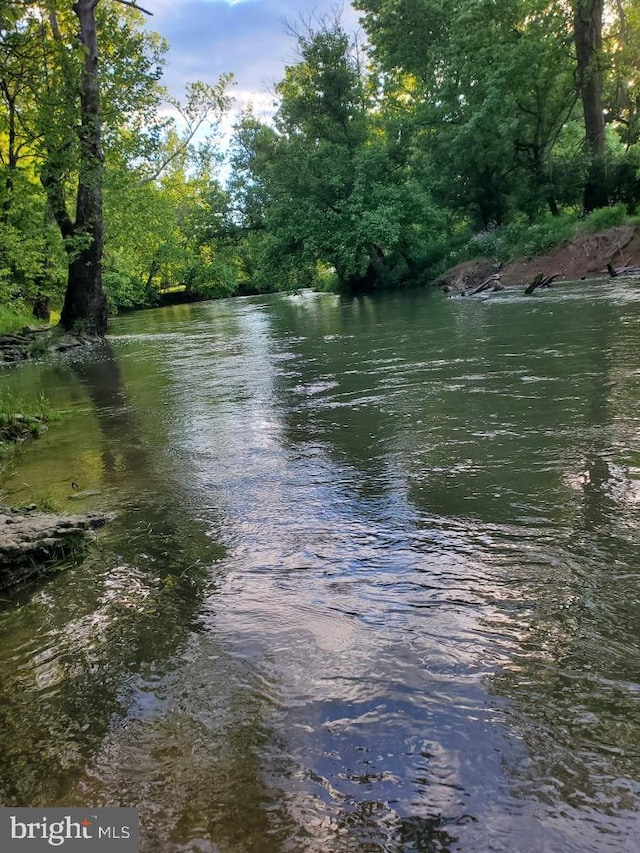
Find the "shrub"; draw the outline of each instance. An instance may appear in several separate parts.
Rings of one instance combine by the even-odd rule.
[[[613,227],[623,225],[628,220],[628,215],[626,207],[622,204],[615,205],[617,206],[601,208],[594,211],[581,223],[579,229],[581,233],[590,234]]]

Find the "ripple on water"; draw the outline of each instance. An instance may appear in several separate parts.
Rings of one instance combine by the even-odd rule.
[[[70,409],[85,412],[82,432],[62,423],[59,443],[39,444],[21,480],[57,483],[80,459],[85,480],[123,512],[91,557],[0,616],[0,792],[4,803],[141,804],[146,850],[277,851],[464,851],[635,852],[638,823],[640,625],[637,438],[640,312],[636,293],[618,285],[567,286],[531,299],[512,293],[484,302],[434,301],[421,294],[350,301],[310,295],[223,302],[130,316],[115,322],[114,357],[105,350],[84,374],[33,373]]]

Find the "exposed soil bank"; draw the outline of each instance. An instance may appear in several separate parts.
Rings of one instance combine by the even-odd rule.
[[[500,283],[507,287],[528,285],[539,273],[548,276],[558,275],[557,281],[572,281],[609,275],[607,268],[608,263],[615,267],[640,266],[640,228],[636,226],[620,226],[591,235],[581,235],[557,247],[546,255],[523,257],[501,266],[493,259],[484,257],[463,262],[450,269],[432,283],[454,294],[468,293],[493,274],[500,272]]]
[[[55,569],[56,564],[83,548],[90,531],[104,525],[108,519],[104,514],[97,514],[60,516],[38,511],[35,506],[22,510],[0,509],[0,595],[11,595]]]

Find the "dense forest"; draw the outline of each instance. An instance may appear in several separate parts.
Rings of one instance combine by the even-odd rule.
[[[0,306],[16,315],[60,311],[63,327],[105,333],[107,313],[158,304],[162,295],[179,287],[187,298],[227,296],[309,286],[354,291],[427,282],[447,266],[465,257],[541,251],[566,236],[578,220],[590,215],[605,226],[634,213],[640,198],[640,2],[629,0],[357,0],[364,35],[350,36],[335,17],[291,24],[298,55],[276,87],[273,120],[260,120],[249,109],[239,116],[231,144],[221,147],[219,121],[232,110],[231,73],[210,85],[195,80],[178,100],[162,87],[162,69],[170,46],[148,26],[148,14],[127,0],[64,0],[0,2]]]

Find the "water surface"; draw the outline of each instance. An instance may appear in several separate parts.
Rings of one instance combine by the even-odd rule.
[[[86,559],[0,611],[0,802],[15,805],[140,805],[145,850],[220,853],[495,851],[636,851],[640,829],[640,286],[617,281],[563,286],[528,298],[508,292],[487,299],[447,300],[421,292],[355,300],[306,293],[177,307],[120,317],[104,347],[6,372],[0,382],[35,395],[42,388],[65,416],[45,437],[23,454],[5,486],[12,504],[47,498],[72,511],[100,509],[119,513]]]

